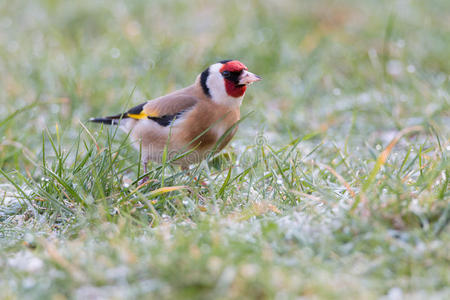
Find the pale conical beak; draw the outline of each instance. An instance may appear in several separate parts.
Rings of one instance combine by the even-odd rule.
[[[239,84],[242,85],[247,85],[257,81],[259,81],[263,79],[259,76],[248,71],[244,70],[239,78]]]

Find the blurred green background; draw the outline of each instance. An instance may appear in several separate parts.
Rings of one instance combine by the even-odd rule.
[[[0,208],[0,284],[5,298],[136,298],[148,296],[167,298],[269,298],[292,299],[298,296],[325,298],[398,299],[403,297],[444,299],[449,296],[449,213],[450,94],[450,0],[322,1],[269,0],[259,1],[178,1],[20,0],[0,2],[0,169],[0,192],[3,196]],[[190,188],[165,198],[150,191],[162,186],[159,173],[155,173],[155,185],[141,193],[122,187],[137,176],[137,152],[125,146],[118,161],[108,165],[120,175],[91,175],[106,165],[91,157],[88,149],[109,144],[106,130],[85,123],[90,117],[110,115],[192,83],[198,73],[214,62],[224,59],[238,59],[265,79],[249,88],[241,109],[246,118],[226,152],[232,158],[225,169],[200,170],[199,176],[208,179],[208,188],[186,175],[175,175],[167,183]],[[377,163],[381,153],[402,129],[420,126],[418,132],[400,138],[386,163]],[[90,167],[77,168],[73,158],[79,155],[91,163]],[[29,206],[7,206],[26,193]],[[59,177],[49,180],[45,177],[51,167]],[[74,144],[86,145],[80,153],[74,154]],[[56,153],[71,153],[67,162]],[[154,199],[154,211],[147,207],[149,199]],[[43,212],[27,213],[35,206]],[[56,146],[52,147],[48,136],[53,136]],[[263,147],[255,136],[263,136]],[[80,121],[91,131],[88,136]],[[307,136],[299,145],[295,139]]]
[[[263,128],[279,142],[289,134],[293,136],[330,128],[332,134],[346,133],[355,109],[359,111],[355,131],[364,138],[377,129],[393,129],[431,121],[443,124],[442,113],[448,106],[449,43],[449,3],[445,1],[286,1],[140,1],[9,1],[1,4],[0,59],[0,99],[2,108],[0,117],[4,118],[18,109],[37,101],[35,106],[0,128],[4,139],[33,149],[40,138],[42,129],[58,123],[68,137],[78,130],[78,120],[85,122],[89,117],[118,112],[124,108],[164,94],[192,83],[196,75],[208,65],[221,59],[232,58],[241,60],[254,72],[264,77],[264,81],[250,89],[242,112],[256,111],[249,133]],[[1,144],[0,165],[10,162],[14,146]]]

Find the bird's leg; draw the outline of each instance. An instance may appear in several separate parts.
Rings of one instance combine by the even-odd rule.
[[[191,174],[189,167],[189,165],[182,165],[179,167],[182,169],[180,170],[184,172],[186,176],[190,176]]]
[[[182,165],[181,168],[182,172],[183,170],[187,176],[191,176],[191,172],[189,166],[190,165]],[[204,186],[208,185],[207,184],[205,181],[201,181],[200,184]],[[199,180],[200,179],[196,177],[198,176],[194,176],[193,180],[198,182]]]
[[[147,172],[147,168],[148,160],[144,160],[142,161],[143,167],[143,171],[145,175]],[[142,179],[139,183],[139,185],[145,184],[149,179],[148,175],[146,175],[146,176],[142,178]]]

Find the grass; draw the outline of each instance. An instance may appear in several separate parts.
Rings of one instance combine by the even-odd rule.
[[[444,299],[450,297],[449,246],[450,62],[448,58],[450,6],[448,1],[234,1],[75,1],[8,1],[0,4],[0,244],[0,281],[1,299],[140,298],[271,298],[380,299],[421,298]],[[150,166],[150,184],[138,187],[135,180],[143,174],[127,136],[113,129],[85,123],[91,117],[119,112],[138,103],[190,84],[207,65],[225,58],[237,58],[265,80],[250,87],[241,110],[245,117],[233,142],[219,155],[196,166],[188,174],[167,164]]]

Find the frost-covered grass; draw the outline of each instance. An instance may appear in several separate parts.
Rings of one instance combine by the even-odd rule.
[[[2,298],[80,299],[99,298],[292,299],[299,297],[338,299],[448,299],[450,295],[449,163],[450,145],[450,1],[443,1],[176,1],[3,1],[0,5],[0,292]],[[111,129],[85,123],[88,118],[117,112],[191,83],[199,72],[212,62],[236,57],[265,79],[249,88],[241,110],[245,117],[233,142],[220,155],[195,167],[188,173],[167,165],[151,165],[150,184],[138,187],[134,180],[143,173],[138,164],[138,153],[132,149],[126,136]]]

